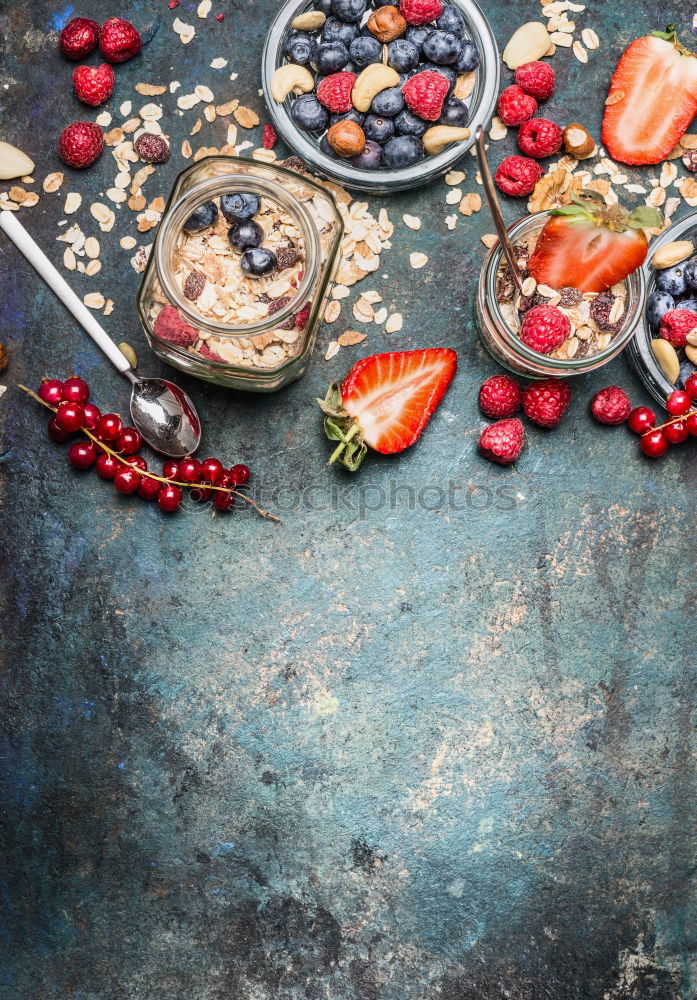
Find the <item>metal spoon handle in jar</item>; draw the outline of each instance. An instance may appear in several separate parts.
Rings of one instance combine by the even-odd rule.
[[[480,125],[476,133],[476,152],[481,175],[488,203],[498,237],[518,290],[522,292],[523,278],[505,225],[488,162],[485,145],[485,133]]]

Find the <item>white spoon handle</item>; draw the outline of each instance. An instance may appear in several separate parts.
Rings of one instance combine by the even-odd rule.
[[[127,359],[97,321],[95,317],[74,292],[12,212],[3,209],[0,213],[0,227],[17,247],[100,348],[120,373],[125,374],[130,371],[130,365]]]

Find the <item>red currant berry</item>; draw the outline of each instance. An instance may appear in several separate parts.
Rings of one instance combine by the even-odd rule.
[[[95,445],[90,441],[79,441],[72,444],[68,451],[68,456],[69,460],[74,467],[81,470],[90,468],[96,460],[97,456],[97,451]]]
[[[108,413],[101,416],[96,426],[95,433],[98,438],[103,441],[115,441],[121,435],[123,428],[122,422],[118,414]]]
[[[84,410],[82,405],[78,403],[65,402],[61,402],[56,412],[55,418],[57,426],[63,430],[72,433],[77,431],[82,428],[84,421]]]
[[[114,477],[114,485],[117,491],[124,494],[129,494],[135,492],[139,487],[141,480],[141,476],[135,469],[122,466],[116,473]]]
[[[147,461],[139,455],[130,455],[125,458],[125,463],[129,466],[143,471],[147,471]]]
[[[217,509],[222,511],[226,511],[232,508],[235,502],[235,497],[233,494],[221,491],[215,491],[215,495],[213,501]]]
[[[633,408],[629,415],[627,423],[630,430],[638,434],[642,434],[651,429],[655,426],[656,418],[655,414],[649,407],[643,406]]]
[[[682,390],[674,390],[668,396],[666,400],[666,409],[671,416],[681,416],[688,412],[692,406],[690,397],[688,393]]]
[[[190,492],[190,495],[193,500],[197,502],[201,502],[210,498],[212,492],[211,485],[208,481],[204,480],[201,483],[193,487]]]
[[[679,444],[686,440],[689,436],[689,432],[685,420],[678,420],[666,425],[663,429],[663,432],[670,444]]]
[[[156,498],[160,490],[162,485],[158,480],[146,476],[142,477],[137,491],[139,496],[143,499],[150,501]]]
[[[161,509],[167,512],[175,512],[181,504],[183,496],[180,488],[172,484],[164,484],[159,490],[157,496],[157,502]]]
[[[83,405],[84,421],[83,427],[90,431],[94,431],[101,416],[101,412],[95,404],[88,402]]]
[[[89,398],[89,387],[85,381],[76,376],[72,376],[63,383],[62,398],[63,401],[83,404],[87,402]]]
[[[687,416],[685,422],[687,428],[690,435],[697,436],[697,411]]]
[[[229,471],[225,470],[216,484],[217,486],[234,487],[236,485]]]
[[[173,460],[169,460],[162,465],[162,476],[167,479],[172,479],[177,480],[179,477],[179,462]]]
[[[218,459],[212,458],[208,458],[201,463],[201,479],[216,485],[225,470],[223,464]]]
[[[245,464],[237,464],[229,470],[231,477],[236,485],[243,485],[247,483],[250,477],[250,470]]]
[[[643,453],[649,457],[654,458],[660,457],[668,451],[669,447],[669,443],[662,430],[654,430],[644,435],[640,439],[640,447]]]
[[[184,482],[189,483],[197,483],[201,477],[201,464],[198,460],[191,458],[183,458],[179,464],[179,479]]]
[[[108,479],[113,479],[118,470],[121,468],[121,463],[112,456],[103,452],[97,457],[96,468],[97,473],[101,478]]]
[[[59,427],[56,422],[56,418],[55,416],[48,422],[48,430],[49,436],[55,443],[63,443],[70,439],[72,433],[64,430]]]
[[[42,400],[52,406],[57,406],[62,401],[63,383],[55,379],[45,379],[40,385],[37,393]]]
[[[136,428],[130,427],[126,427],[118,437],[114,446],[115,450],[122,454],[127,455],[135,454],[142,446],[143,440],[141,434]]]
[[[697,400],[697,372],[693,372],[685,381],[684,388],[692,400]]]

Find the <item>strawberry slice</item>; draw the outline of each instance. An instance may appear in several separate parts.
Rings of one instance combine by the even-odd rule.
[[[632,42],[619,61],[611,83],[602,127],[602,140],[613,160],[632,165],[656,164],[667,156],[687,130],[697,111],[697,57],[679,44],[672,24],[665,32],[655,32]]]
[[[556,289],[572,287],[584,292],[603,292],[626,278],[643,264],[648,250],[648,242],[643,228],[661,228],[663,221],[660,212],[647,206],[639,206],[630,214],[620,205],[607,207],[603,201],[590,197],[590,193],[582,199],[574,196],[572,204],[553,210],[539,237],[528,264],[530,273],[538,284],[544,284]]]
[[[354,471],[360,466],[369,446],[382,454],[393,454],[410,447],[419,437],[442,398],[456,371],[457,357],[455,350],[443,348],[379,354],[362,359],[355,364],[340,386],[335,382],[331,385],[324,400],[317,400],[325,414],[325,432],[329,438],[340,442],[330,459],[330,464],[339,459],[348,470]]]

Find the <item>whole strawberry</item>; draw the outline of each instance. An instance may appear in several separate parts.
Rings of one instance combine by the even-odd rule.
[[[542,168],[535,160],[525,157],[515,155],[505,157],[497,169],[495,175],[495,182],[501,191],[510,196],[520,197],[530,195],[543,174]]]
[[[590,405],[591,413],[597,422],[608,425],[618,425],[627,420],[632,408],[627,394],[620,388],[616,386],[610,386],[598,391],[593,397]]]
[[[557,308],[550,305],[541,304],[532,308],[525,314],[520,331],[520,340],[534,351],[543,354],[549,354],[561,345],[571,332],[571,326],[569,318]]]
[[[427,70],[418,73],[405,82],[402,88],[402,94],[409,109],[417,116],[428,121],[435,121],[440,117],[444,101],[450,86],[448,80],[440,73],[433,71]]]
[[[73,82],[75,93],[79,100],[90,106],[99,106],[111,96],[114,88],[115,78],[114,71],[108,63],[102,63],[97,68],[84,65],[76,67],[73,73]]]
[[[101,129],[95,124],[88,122],[76,122],[63,129],[59,139],[59,154],[65,163],[76,168],[84,168],[92,164],[101,154],[103,147],[103,135]]]
[[[120,18],[109,18],[101,27],[99,37],[100,52],[109,63],[121,63],[127,61],[141,52],[142,44],[140,35],[130,22]]]
[[[534,61],[518,67],[515,71],[515,83],[527,94],[539,101],[548,99],[554,93],[555,85],[555,74],[553,69],[549,64],[539,61]]]
[[[507,375],[496,375],[489,378],[482,384],[479,394],[479,404],[482,411],[486,416],[497,419],[513,416],[521,407],[522,393],[520,387],[514,379]]]
[[[399,10],[409,25],[423,25],[435,20],[441,16],[443,9],[441,0],[400,0]]]
[[[563,140],[563,130],[556,124],[546,119],[540,118],[532,118],[521,126],[518,135],[518,146],[524,154],[536,158],[545,158],[556,154],[561,148]]]
[[[61,32],[59,38],[59,48],[63,55],[72,61],[78,61],[84,58],[97,48],[99,40],[99,26],[96,21],[86,18],[74,18],[68,22]]]
[[[497,110],[499,116],[505,125],[512,127],[518,126],[532,117],[537,109],[537,102],[533,97],[526,94],[520,86],[513,85],[504,89],[499,98]]]
[[[484,429],[479,440],[479,449],[482,455],[489,460],[498,464],[505,465],[515,462],[519,456],[524,446],[524,429],[520,419],[512,418],[498,421]]]
[[[571,400],[571,391],[567,382],[562,379],[550,378],[536,381],[527,386],[523,391],[522,399],[523,411],[530,420],[539,426],[551,429],[557,426],[561,420]]]

